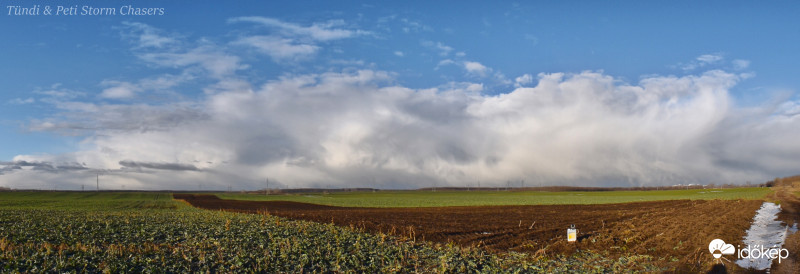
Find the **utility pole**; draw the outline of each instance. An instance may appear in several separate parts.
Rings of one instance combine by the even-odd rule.
[[[268,195],[269,190],[270,186],[269,185],[269,180],[267,176],[266,180],[266,184],[265,195]]]
[[[96,182],[96,191],[99,191],[99,173],[97,173]]]

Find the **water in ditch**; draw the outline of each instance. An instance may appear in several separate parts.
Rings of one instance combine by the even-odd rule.
[[[768,202],[765,202],[757,212],[750,227],[747,231],[743,241],[743,246],[737,248],[738,256],[742,256],[741,248],[759,249],[759,251],[753,252],[753,255],[760,255],[761,250],[778,249],[780,251],[788,234],[798,231],[795,223],[793,227],[787,226],[777,219],[777,215],[781,210],[780,205]],[[742,258],[736,261],[736,264],[744,268],[751,268],[757,270],[769,270],[773,260],[770,256],[759,256],[755,258]],[[745,251],[744,255],[747,255],[747,251]]]

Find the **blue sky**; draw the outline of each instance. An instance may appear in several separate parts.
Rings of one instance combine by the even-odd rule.
[[[2,61],[0,69],[0,185],[75,188],[93,173],[108,174],[110,185],[149,189],[168,181],[199,180],[212,187],[256,188],[264,176],[291,187],[336,185],[402,188],[441,184],[464,185],[482,181],[502,184],[511,179],[577,185],[629,185],[756,181],[797,173],[797,138],[799,69],[800,5],[789,1],[764,4],[747,1],[670,2],[640,1],[435,2],[239,1],[237,5],[219,1],[130,1],[134,7],[164,9],[165,15],[35,16],[0,15]],[[69,5],[122,8],[106,1],[2,1],[2,6]],[[171,183],[172,188],[197,187],[192,183]]]

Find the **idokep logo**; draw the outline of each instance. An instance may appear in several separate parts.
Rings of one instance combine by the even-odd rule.
[[[719,239],[715,239],[710,242],[709,247],[709,251],[712,253],[713,257],[718,259],[723,255],[730,255],[735,253],[735,249],[733,245],[729,244],[726,244],[723,240]]]
[[[762,245],[748,246],[745,248],[740,248],[738,253],[732,244],[726,244],[722,239],[714,239],[709,244],[709,250],[714,258],[720,259],[722,255],[738,254],[737,255],[738,259],[769,260],[778,259],[779,264],[783,258],[784,259],[788,258],[789,254],[788,250],[784,248],[779,248],[775,246],[772,248],[766,248]]]

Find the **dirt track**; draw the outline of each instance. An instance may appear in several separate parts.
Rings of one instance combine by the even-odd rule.
[[[199,195],[175,194],[175,199],[182,199],[196,207],[208,209],[255,213],[260,212],[283,217],[348,226],[374,233],[384,233],[397,236],[444,243],[451,242],[466,246],[481,246],[501,251],[508,250],[545,254],[570,253],[578,249],[589,249],[601,252],[608,252],[609,256],[628,254],[645,254],[664,259],[663,265],[676,266],[683,270],[696,271],[706,271],[713,261],[707,249],[709,241],[719,238],[735,245],[741,244],[741,240],[762,201],[751,200],[667,201],[595,205],[556,205],[416,208],[347,208],[291,202],[270,202],[222,200],[212,195]],[[566,228],[573,223],[579,230],[579,243],[566,243]]]
[[[792,226],[800,223],[800,197],[794,195],[795,192],[800,192],[800,176],[784,178],[778,182],[774,188],[775,192],[767,198],[780,202],[782,211],[779,215],[779,219],[789,226]],[[787,237],[783,246],[789,250],[790,257],[780,263],[773,262],[772,269],[772,273],[797,273],[800,269],[800,233],[793,233]]]

